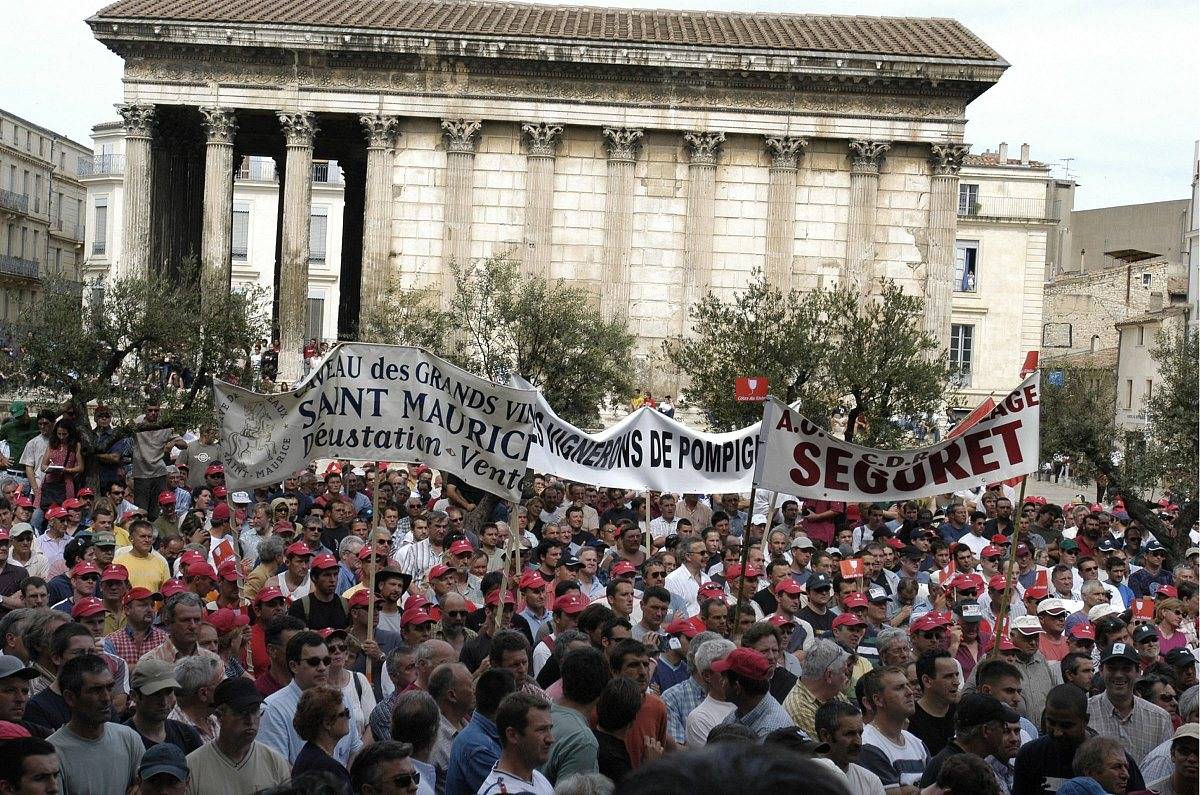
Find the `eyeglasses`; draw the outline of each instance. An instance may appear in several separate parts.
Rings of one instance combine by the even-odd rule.
[[[348,647],[342,643],[337,645],[332,645],[328,646],[331,655],[346,652]]]
[[[406,789],[410,787],[419,785],[421,781],[421,777],[419,772],[415,771],[411,773],[405,773],[397,775],[392,781],[394,786],[401,789]]]
[[[1163,701],[1174,702],[1178,700],[1178,698],[1175,694],[1171,693],[1161,693],[1158,700]]]
[[[944,635],[944,631],[927,631],[919,633],[921,637],[927,640],[936,640],[940,638]]]
[[[320,657],[315,656],[306,658],[302,661],[310,667],[316,668],[321,667],[329,667],[332,663],[332,657],[327,655],[328,656]]]

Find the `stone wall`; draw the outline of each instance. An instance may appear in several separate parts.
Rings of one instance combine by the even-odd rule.
[[[1093,336],[1098,337],[1095,347],[1098,351],[1118,345],[1118,334],[1113,324],[1144,313],[1152,309],[1153,294],[1166,295],[1169,266],[1167,259],[1155,259],[1126,266],[1122,265],[1080,275],[1062,277],[1046,284],[1044,290],[1043,323],[1070,323],[1072,327],[1072,353],[1091,349]],[[1045,351],[1047,356],[1067,353],[1067,349],[1053,348]],[[1150,274],[1150,288],[1143,287],[1143,274]]]

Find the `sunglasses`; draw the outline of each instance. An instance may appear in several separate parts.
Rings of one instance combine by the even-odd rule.
[[[420,784],[421,777],[419,772],[415,771],[411,773],[405,773],[397,775],[392,781],[393,785],[400,789],[406,789]]]
[[[320,657],[315,656],[306,658],[302,661],[311,668],[328,667],[332,664],[332,657],[327,655],[328,656]]]
[[[444,616],[460,618],[468,616],[468,611],[462,610],[464,611],[444,611]]]
[[[927,631],[919,633],[922,637],[927,640],[936,640],[944,636],[944,631]]]
[[[327,647],[331,655],[346,652],[348,648],[347,645],[341,644],[336,645],[331,645]]]

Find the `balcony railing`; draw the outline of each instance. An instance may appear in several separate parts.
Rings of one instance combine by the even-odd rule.
[[[243,159],[241,164],[235,175],[237,181],[278,182],[278,177],[273,159],[247,158]],[[334,163],[326,162],[317,162],[312,164],[313,183],[339,185],[343,182],[340,169]]]
[[[109,153],[86,157],[78,157],[78,175],[82,177],[91,176],[118,175],[123,173],[124,165],[124,154]]]
[[[10,255],[0,255],[0,274],[35,279],[40,278],[40,266],[38,262]]]
[[[340,169],[335,165],[328,162],[319,162],[313,164],[313,180],[315,183],[330,184],[342,184],[342,179]]]
[[[29,209],[29,200],[28,196],[7,190],[0,189],[0,207],[22,213],[28,213]]]
[[[1038,221],[1053,220],[1049,215],[1046,200],[1039,198],[992,197],[977,197],[972,201],[965,200],[961,195],[958,210],[958,217],[1012,220],[1034,220]]]
[[[107,247],[105,240],[93,240],[92,253],[94,255],[105,255]]]

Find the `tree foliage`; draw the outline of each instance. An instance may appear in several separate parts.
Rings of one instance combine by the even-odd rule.
[[[691,312],[691,335],[667,342],[663,349],[674,365],[690,379],[684,396],[702,409],[719,431],[742,427],[761,417],[761,406],[735,401],[732,384],[737,376],[767,376],[773,395],[790,403],[799,400],[800,410],[816,422],[826,422],[838,405],[847,409],[847,439],[872,446],[898,445],[907,435],[905,421],[920,420],[946,407],[950,369],[934,338],[920,328],[922,299],[907,295],[892,282],[884,280],[878,295],[867,299],[848,289],[781,292],[757,272],[751,284],[731,301],[723,301],[710,293]]]

